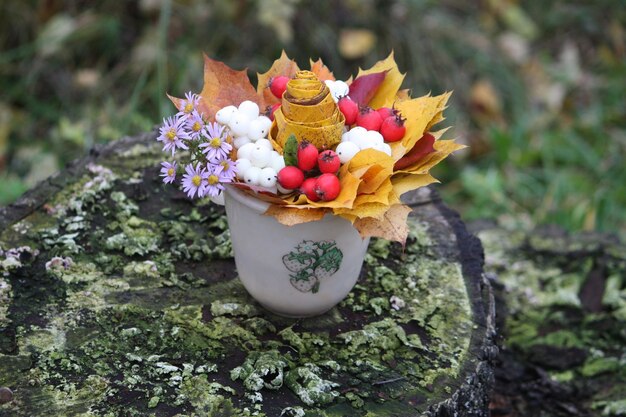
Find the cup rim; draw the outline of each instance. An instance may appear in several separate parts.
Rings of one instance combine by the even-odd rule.
[[[260,214],[265,213],[270,206],[270,203],[263,201],[252,196],[240,190],[234,186],[226,185],[224,191],[226,196],[233,198],[233,199]]]

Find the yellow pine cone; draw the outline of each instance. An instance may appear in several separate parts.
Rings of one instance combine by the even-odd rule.
[[[281,150],[284,146],[286,141],[291,134],[295,135],[298,141],[306,140],[321,150],[332,148],[340,142],[345,122],[345,118],[334,101],[328,87],[311,71],[298,71],[295,76],[287,85],[287,89],[283,96],[281,106],[274,114],[275,119],[270,133],[271,138]]]

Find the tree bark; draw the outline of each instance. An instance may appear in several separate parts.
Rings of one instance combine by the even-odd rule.
[[[14,204],[0,209],[0,385],[11,390],[12,397],[0,406],[0,416],[92,415],[339,416],[487,416],[495,355],[495,308],[490,286],[483,274],[483,251],[479,240],[468,232],[457,213],[447,207],[430,187],[408,195],[406,201],[415,209],[411,216],[412,233],[406,248],[374,238],[358,284],[344,302],[321,317],[297,320],[278,317],[264,310],[248,296],[236,277],[225,218],[220,207],[189,201],[176,187],[164,186],[158,176],[160,152],[154,131],[100,147],[28,192]]]

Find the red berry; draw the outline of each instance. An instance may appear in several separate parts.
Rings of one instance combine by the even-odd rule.
[[[390,116],[385,119],[382,124],[380,128],[380,132],[385,142],[395,142],[400,140],[404,137],[406,130],[403,119],[399,116]]]
[[[318,155],[318,151],[316,147],[307,141],[303,141],[299,144],[297,153],[298,167],[303,171],[308,171],[316,167]]]
[[[369,107],[362,107],[358,115],[356,120],[356,124],[368,130],[372,130],[377,131],[379,130],[383,120],[380,114],[376,111]]]
[[[277,98],[281,99],[287,87],[287,84],[290,80],[290,78],[286,76],[278,76],[271,79],[269,86],[272,93]]]
[[[298,168],[294,166],[286,166],[279,171],[277,175],[277,180],[281,186],[287,189],[296,189],[301,186],[304,180],[304,173]]]
[[[273,121],[274,119],[274,114],[281,105],[280,103],[277,103],[271,106],[268,106],[265,113],[268,118]]]
[[[394,115],[394,110],[390,108],[386,107],[383,107],[376,110],[381,116],[383,120],[383,122],[386,118]]]
[[[329,173],[326,173],[319,176],[316,181],[315,186],[315,191],[319,198],[324,201],[331,201],[335,199],[339,194],[341,189],[340,182],[337,176]]]
[[[349,126],[354,124],[356,120],[357,116],[359,112],[358,105],[347,96],[343,96],[345,97],[340,98],[338,102],[338,107],[341,112],[345,117],[345,124]]]
[[[327,150],[320,153],[318,159],[318,164],[319,170],[323,173],[328,173],[335,174],[339,169],[340,165],[340,161],[339,157],[337,153],[331,150]]]
[[[314,202],[316,202],[320,199],[315,191],[315,185],[317,181],[317,178],[309,178],[305,180],[304,181],[300,187],[300,192],[306,195],[306,197],[310,200]]]

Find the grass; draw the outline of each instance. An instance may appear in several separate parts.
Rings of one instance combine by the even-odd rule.
[[[207,5],[197,0],[125,2],[92,1],[88,9],[76,0],[61,3],[29,1],[3,3],[0,23],[0,90],[0,204],[7,204],[40,179],[87,151],[92,145],[150,129],[171,109],[165,91],[177,95],[202,88],[201,51],[240,68],[248,66],[252,73],[265,70],[283,49],[304,66],[310,57],[321,57],[342,79],[386,56],[393,48],[400,67],[408,72],[405,84],[416,95],[455,90],[447,121],[456,127],[452,132],[471,148],[436,170],[444,197],[468,219],[493,218],[527,227],[553,222],[571,230],[599,230],[626,234],[626,205],[624,156],[626,149],[626,86],[622,79],[626,69],[626,8],[618,1],[600,0],[595,2],[557,0],[521,3],[485,0],[477,6],[460,0],[348,1],[276,0],[220,1]],[[358,57],[347,58],[339,46],[342,33],[351,28],[369,28],[376,41]]]

